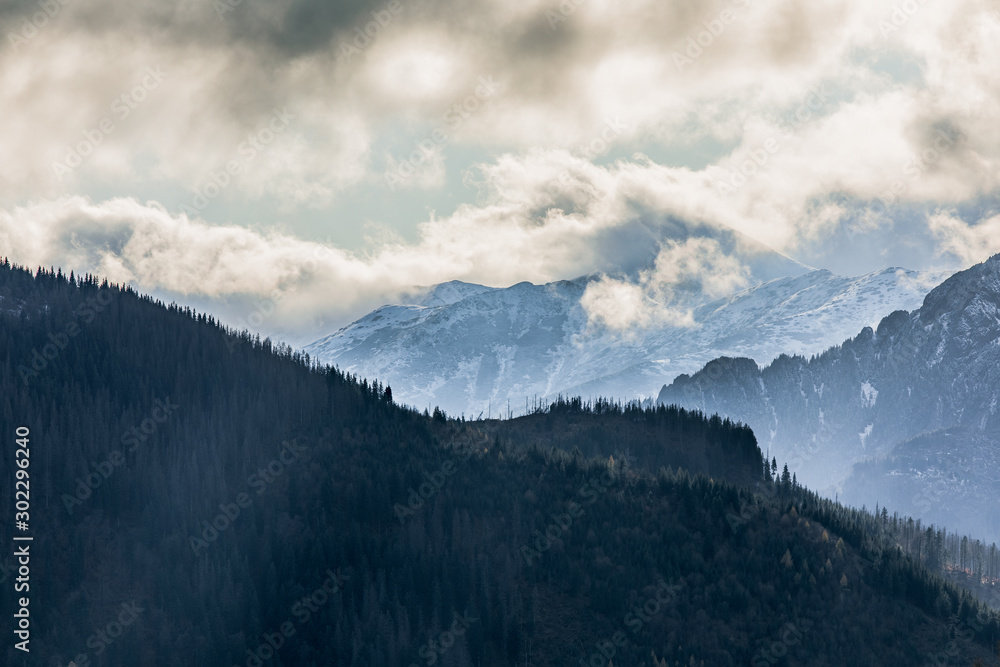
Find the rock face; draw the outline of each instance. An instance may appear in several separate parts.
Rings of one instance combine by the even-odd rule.
[[[857,336],[812,358],[782,356],[762,369],[748,359],[717,359],[692,376],[682,375],[661,390],[657,401],[717,413],[751,425],[763,449],[789,464],[803,482],[829,492],[842,487],[848,502],[854,497],[869,502],[881,492],[878,487],[893,470],[917,480],[921,477],[947,478],[938,466],[931,474],[931,461],[966,443],[981,452],[993,451],[1000,422],[997,406],[1000,395],[1000,255],[951,277],[928,294],[916,312],[894,312],[883,319],[875,330],[866,326]],[[868,459],[879,459],[891,454],[885,462],[859,467],[853,479],[845,485],[853,464]],[[974,458],[961,464],[970,470],[980,466],[995,466],[992,456]],[[960,437],[949,431],[892,448],[915,437],[957,427],[967,434]]]
[[[420,408],[440,406],[450,414],[471,416],[506,413],[508,402],[515,415],[523,411],[526,399],[552,399],[561,394],[625,399],[652,398],[652,389],[682,373],[692,373],[717,356],[749,356],[764,364],[783,352],[804,355],[818,353],[898,308],[916,308],[929,289],[944,277],[894,268],[859,277],[843,278],[826,271],[806,270],[800,275],[769,280],[725,298],[708,301],[697,294],[684,295],[696,325],[618,332],[590,325],[580,300],[592,277],[540,285],[522,283],[503,290],[457,282],[438,285],[413,304],[382,307],[350,325],[304,348],[311,355],[348,371],[390,383],[397,400]]]

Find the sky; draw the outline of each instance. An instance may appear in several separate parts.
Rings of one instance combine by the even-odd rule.
[[[707,293],[725,293],[753,281],[746,254],[732,253],[713,230],[747,239],[810,266],[852,276],[895,265],[920,270],[964,268],[1000,250],[1000,1],[764,0],[551,0],[434,2],[430,0],[4,0],[0,13],[0,253],[21,264],[96,273],[156,295],[214,311],[229,323],[308,336],[346,323],[379,305],[399,299],[415,286],[460,280],[498,286],[600,275],[586,307],[631,300],[653,310],[676,283],[697,279]],[[678,226],[702,231],[676,237]]]

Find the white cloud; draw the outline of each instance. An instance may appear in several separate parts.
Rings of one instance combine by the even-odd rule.
[[[304,209],[323,207],[357,189],[376,198],[385,186],[382,172],[400,166],[388,146],[415,146],[454,101],[469,95],[484,74],[503,82],[503,90],[446,138],[449,148],[487,148],[497,156],[469,173],[483,197],[420,223],[413,244],[389,237],[362,253],[336,249],[309,280],[338,288],[345,312],[409,286],[459,278],[498,285],[614,271],[640,257],[651,274],[602,281],[591,295],[605,322],[642,322],[646,307],[664,301],[655,286],[675,284],[653,258],[673,250],[714,262],[726,283],[740,272],[683,240],[661,251],[642,231],[671,219],[738,230],[785,253],[818,252],[848,221],[864,234],[892,228],[892,215],[870,212],[859,220],[858,204],[876,199],[933,210],[974,201],[994,201],[1000,191],[1000,13],[988,0],[924,3],[884,37],[881,22],[894,20],[891,6],[842,0],[805,4],[794,0],[587,2],[553,26],[546,16],[559,2],[409,3],[348,59],[340,51],[387,3],[338,7],[321,0],[273,3],[246,0],[220,20],[209,3],[98,0],[70,4],[27,44],[0,49],[0,153],[0,183],[4,249],[17,261],[104,271],[116,279],[192,294],[261,293],[306,280],[300,258],[315,246],[285,235],[210,224],[176,214],[236,155],[249,134],[259,132],[275,108],[287,108],[296,119],[245,167],[219,197],[237,201],[274,197],[289,217]],[[913,221],[944,252],[964,262],[990,249],[994,218],[972,226],[951,215]],[[108,116],[116,127],[73,174],[59,180],[51,166]],[[406,192],[447,188],[447,169],[467,169],[436,145]],[[146,67],[162,67],[168,77],[124,118],[116,119],[111,105],[141,81]],[[586,150],[615,117],[626,122],[607,137],[598,154],[667,154],[659,163],[642,155],[600,166]],[[683,69],[673,60],[726,10],[734,15]],[[161,207],[86,195],[157,193]],[[941,132],[954,139],[949,149],[927,158]],[[778,146],[764,164],[748,163],[769,141]],[[327,308],[308,288],[295,302]],[[732,193],[719,189],[745,170]]]
[[[694,326],[692,310],[686,307],[692,296],[713,298],[730,294],[750,283],[750,270],[735,257],[724,252],[716,240],[702,237],[688,239],[682,243],[669,241],[663,244],[651,269],[641,271],[637,282],[613,279],[606,276],[588,286],[581,301],[582,305],[588,316],[588,323],[602,325],[615,330],[625,331],[656,326]]]
[[[939,241],[941,254],[949,254],[958,258],[962,265],[967,266],[983,261],[1000,251],[1000,215],[995,215],[978,221],[971,225],[951,213],[939,212],[929,218],[930,228]]]
[[[141,289],[211,297],[231,295],[266,295],[293,287],[296,293],[284,307],[343,316],[383,302],[416,285],[428,285],[453,279],[503,286],[524,280],[544,282],[598,272],[618,272],[652,264],[661,241],[676,233],[712,234],[717,225],[691,233],[695,226],[670,221],[697,219],[697,208],[670,200],[678,184],[659,182],[663,169],[623,163],[601,168],[563,151],[533,152],[526,160],[508,156],[482,169],[483,203],[461,206],[449,217],[432,217],[419,225],[419,239],[409,244],[394,234],[379,234],[365,251],[354,252],[304,241],[278,232],[264,233],[233,225],[214,225],[166,210],[162,205],[123,197],[96,203],[82,197],[65,197],[0,211],[0,252],[26,265],[58,265],[67,270],[98,272],[117,282],[129,282]],[[702,246],[688,244],[682,254],[663,253],[646,279],[647,287],[703,277],[706,269],[719,270],[715,281],[727,281],[721,260]],[[322,249],[322,261],[310,269],[304,263]],[[706,279],[703,286],[710,291],[719,289],[718,283]],[[336,303],[329,303],[329,294],[337,294]]]
[[[665,323],[684,326],[694,323],[690,314],[666,309],[651,301],[643,287],[623,281],[603,277],[588,286],[581,300],[581,304],[588,316],[588,325],[603,325],[614,330],[626,332],[647,328],[655,322],[660,323],[651,316],[655,313],[677,317],[664,317]]]

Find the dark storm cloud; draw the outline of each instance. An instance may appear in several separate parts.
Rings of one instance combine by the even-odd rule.
[[[0,6],[0,19],[6,32],[18,29],[23,22],[49,7],[49,18],[54,23],[58,17],[63,31],[83,30],[97,34],[124,33],[137,40],[159,40],[181,44],[222,47],[230,43],[247,43],[285,57],[294,57],[327,49],[336,38],[349,36],[353,30],[373,20],[373,13],[385,12],[389,0],[280,0],[276,2],[264,0],[206,0],[193,4],[175,2],[107,0],[101,3],[82,0],[10,0],[5,0]],[[409,0],[398,0],[399,7],[412,12],[417,4]]]
[[[387,3],[369,0],[295,0],[276,3],[270,3],[257,0],[245,0],[232,10],[223,15],[230,38],[255,44],[267,44],[278,53],[290,58],[328,49],[336,38],[348,38],[355,27],[363,29],[365,24],[375,19],[371,12],[386,12]]]
[[[6,32],[16,31],[21,23],[49,7],[49,15],[57,14],[63,31],[83,30],[98,34],[122,33],[137,41],[152,40],[216,47],[242,42],[280,57],[292,58],[330,49],[341,39],[347,40],[394,5],[397,9],[392,18],[423,22],[456,35],[480,39],[499,57],[524,64],[527,74],[560,68],[566,58],[584,58],[598,54],[616,34],[612,28],[597,34],[578,15],[586,9],[586,2],[569,14],[560,8],[571,4],[569,0],[541,5],[526,16],[513,20],[498,20],[499,8],[483,2],[408,0],[209,0],[193,3],[147,0],[105,0],[97,3],[84,0],[6,0],[0,4],[0,19]],[[648,22],[630,27],[634,37],[653,35],[666,42],[685,36],[710,9],[687,1],[665,6],[649,5]],[[713,4],[726,5],[725,0]]]

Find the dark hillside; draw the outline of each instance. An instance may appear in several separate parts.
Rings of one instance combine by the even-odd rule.
[[[655,473],[661,466],[669,469],[682,468],[691,474],[702,474],[738,485],[752,485],[762,479],[763,459],[752,431],[747,427],[713,416],[709,418],[699,412],[663,406],[644,408],[634,404],[618,404],[599,399],[591,403],[575,398],[560,400],[523,417],[511,420],[485,422],[483,428],[492,434],[517,443],[545,448],[552,447],[569,452],[578,452],[583,457],[605,459],[612,457]]]
[[[641,665],[856,665],[986,661],[1000,634],[997,618],[891,545],[873,517],[819,499],[788,479],[766,480],[749,430],[689,413],[549,407],[548,413],[504,423],[467,423],[419,414],[393,405],[388,388],[314,365],[288,348],[223,330],[211,317],[163,305],[127,289],[45,272],[30,273],[4,263],[0,268],[0,426],[5,489],[12,487],[18,426],[30,429],[31,654],[3,646],[5,665],[223,666],[596,665]],[[5,616],[13,606],[10,554],[3,565]],[[11,537],[13,493],[0,495],[0,513]]]

